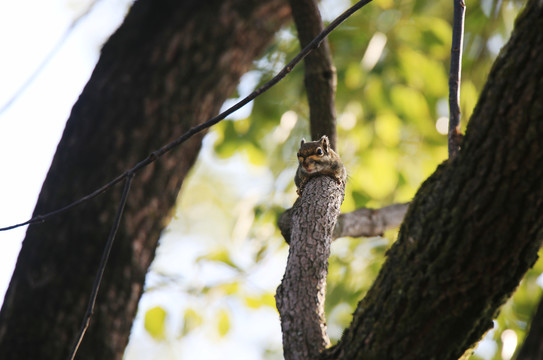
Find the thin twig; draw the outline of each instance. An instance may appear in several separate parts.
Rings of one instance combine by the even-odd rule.
[[[459,149],[461,140],[460,125],[460,107],[459,103],[460,97],[461,67],[462,59],[463,43],[465,8],[465,4],[464,0],[453,0],[454,4],[454,11],[453,28],[451,52],[449,87],[449,109],[450,113],[449,120],[448,143],[449,158],[452,159],[457,153]]]
[[[125,173],[125,183],[121,199],[116,213],[115,218],[109,233],[106,245],[99,264],[98,271],[96,275],[85,315],[78,336],[74,342],[72,349],[68,358],[70,360],[74,359],[80,345],[88,327],[92,316],[94,312],[97,296],[101,283],[106,266],[120,222],[127,199],[130,188],[130,186],[134,176],[134,172]]]
[[[0,114],[6,111],[21,94],[33,83],[36,78],[49,63],[62,47],[75,28],[83,18],[84,18],[93,10],[95,6],[100,0],[95,0],[89,4],[87,8],[73,20],[62,36],[41,62],[38,66],[22,85],[18,88],[8,101],[0,108]]]
[[[150,154],[148,157],[138,163],[132,168],[126,171],[98,189],[74,202],[51,212],[33,217],[25,222],[1,228],[0,231],[5,231],[26,225],[45,221],[48,218],[70,209],[101,194],[128,176],[133,174],[155,161],[165,154],[178,146],[196,134],[216,124],[231,114],[238,110],[257,97],[268,90],[285,77],[302,60],[313,50],[317,48],[326,36],[355,12],[373,0],[361,0],[347,10],[339,16],[332,22],[285,66],[277,75],[243,99],[217,116],[212,118],[201,124],[193,127],[176,139]]]

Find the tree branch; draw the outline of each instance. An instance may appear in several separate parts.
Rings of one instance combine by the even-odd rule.
[[[454,4],[453,34],[452,37],[451,54],[449,84],[449,107],[450,111],[449,118],[448,144],[449,158],[453,158],[459,150],[462,137],[460,130],[460,107],[459,103],[460,99],[461,68],[462,60],[464,25],[465,4],[464,0],[453,0]]]
[[[93,287],[84,318],[77,337],[74,342],[68,359],[73,360],[77,352],[90,323],[95,307],[97,297],[106,267],[111,251],[116,234],[118,230],[127,199],[134,174],[128,174],[125,183],[121,199],[118,206],[114,221],[109,233],[107,242],[99,264]]]
[[[403,204],[395,204],[378,209],[372,209],[364,208],[358,209],[352,212],[339,215],[333,234],[334,239],[347,236],[354,237],[363,237],[378,236],[383,234],[387,230],[399,227],[403,220],[409,204],[408,202]]]
[[[309,106],[311,135],[313,140],[319,139],[324,135],[328,136],[332,148],[336,150],[337,139],[335,105],[334,102],[336,86],[336,70],[333,64],[328,41],[324,39],[318,48],[306,57],[304,61],[305,69],[305,87],[307,94]],[[298,37],[302,48],[309,44],[312,39],[324,29],[323,24],[316,0],[289,0],[293,16],[298,32]]]
[[[315,359],[329,344],[324,313],[324,305],[328,260],[333,231],[342,201],[344,197],[344,186],[338,186],[334,179],[327,176],[319,176],[311,179],[305,186],[302,195],[292,208],[292,226],[290,247],[285,274],[275,296],[278,310],[280,314],[283,337],[283,349],[285,359]]]
[[[342,237],[369,237],[382,235],[385,231],[399,227],[408,209],[409,203],[390,205],[379,209],[361,208],[349,213],[339,214],[333,233],[333,240]],[[292,212],[297,203],[295,203],[292,208],[287,209],[280,216],[278,220],[278,226],[286,242],[290,244],[291,222]],[[299,197],[296,201],[298,203]]]

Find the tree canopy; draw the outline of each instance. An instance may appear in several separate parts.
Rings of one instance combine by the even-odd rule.
[[[338,76],[336,100],[338,120],[338,149],[348,169],[349,177],[342,213],[361,207],[380,207],[391,203],[409,201],[422,182],[446,157],[447,147],[443,127],[448,115],[448,70],[451,40],[452,3],[443,1],[433,3],[377,1],[354,15],[341,27],[332,33],[329,40]],[[214,286],[212,292],[222,294],[221,300],[233,298],[250,307],[275,307],[272,297],[276,284],[257,292],[245,279],[253,272],[265,271],[276,256],[285,257],[283,240],[273,226],[279,214],[294,202],[293,177],[297,165],[294,155],[301,137],[309,137],[308,119],[309,111],[304,95],[303,69],[297,68],[288,78],[256,100],[250,114],[235,117],[216,126],[208,137],[218,157],[212,160],[227,170],[223,176],[201,167],[181,193],[179,222],[189,224],[181,218],[194,212],[192,206],[202,207],[202,193],[214,188],[210,208],[221,214],[222,233],[232,231],[236,237],[242,222],[252,248],[253,260],[243,267],[248,255],[240,246],[238,238],[230,239],[237,245],[211,241],[209,253],[194,260],[221,264],[233,271],[233,276]],[[328,276],[326,307],[328,330],[333,342],[338,340],[344,328],[349,325],[354,308],[373,282],[397,233],[393,230],[380,237],[365,239],[342,239],[333,243]],[[522,2],[468,2],[461,93],[462,124],[465,129],[492,63],[511,32]],[[536,283],[542,267],[538,262],[524,280],[512,299],[504,306],[481,351],[472,356],[501,359],[502,331],[514,329],[520,345],[541,292]],[[293,26],[278,33],[274,44],[262,59],[255,63],[256,69],[245,77],[239,92],[269,78],[280,65],[295,55],[299,47]],[[232,196],[231,182],[248,185],[247,174],[260,174],[260,195]],[[250,203],[255,210],[230,216],[234,204]],[[208,181],[221,183],[220,187],[204,185]],[[199,319],[203,322],[205,312],[201,309]],[[232,170],[235,164],[240,167],[239,173]],[[194,314],[194,308],[188,307],[189,314]],[[190,232],[191,224],[182,229]],[[208,314],[208,322],[216,316]],[[330,20],[325,10],[323,18]]]
[[[273,296],[283,273],[288,249],[276,225],[278,218],[296,199],[293,179],[297,164],[295,156],[301,137],[309,138],[309,109],[305,96],[303,68],[298,67],[285,79],[244,109],[212,128],[205,138],[198,158],[180,192],[168,226],[162,233],[156,259],[147,275],[146,286],[125,358],[130,359],[185,356],[206,358],[218,352],[227,357],[282,358],[279,321]],[[451,40],[452,2],[377,0],[354,15],[330,35],[329,43],[337,73],[336,111],[337,115],[337,149],[346,165],[349,177],[341,211],[345,213],[363,207],[378,208],[391,204],[411,201],[417,190],[447,157],[448,74]],[[397,229],[372,238],[341,238],[333,243],[328,273],[325,309],[329,336],[335,345],[351,322],[358,303],[370,289],[398,235]],[[462,124],[464,129],[473,112],[492,65],[513,30],[514,21],[524,2],[487,0],[468,3],[461,91]],[[519,345],[525,336],[540,293],[538,279],[543,269],[543,263],[538,262],[527,274],[512,298],[503,306],[485,343],[471,358],[497,359],[508,358],[512,336]],[[235,97],[241,97],[272,76],[300,50],[293,24],[276,32],[271,45],[242,78]],[[217,110],[215,105],[204,112],[192,112],[187,104],[174,109],[178,112],[164,113],[178,99],[173,94],[166,104],[143,95],[144,111],[154,119],[171,118],[174,122],[187,113],[200,121]],[[167,33],[176,31],[150,15],[149,26],[140,32],[117,34],[129,49],[143,40],[143,53],[148,54],[155,44],[148,36],[154,28]],[[146,82],[150,91],[178,94],[175,85],[179,73],[157,71],[163,76]],[[162,179],[158,186],[166,186],[169,204],[173,204],[180,181],[175,176]],[[348,2],[324,1],[322,7],[324,22],[331,21],[333,13]],[[105,48],[100,70],[115,62],[120,50],[111,46]],[[165,218],[156,215],[156,207],[133,203],[132,208],[142,207],[141,217],[149,217],[158,222]],[[192,161],[175,165],[167,160],[157,170],[189,171]],[[265,30],[269,38],[286,14],[279,11]],[[112,166],[116,173],[139,159],[132,156]],[[72,116],[96,110],[81,101],[74,109]],[[210,29],[203,16],[193,21],[185,20],[194,28]],[[140,151],[144,156],[161,144],[153,139]],[[230,78],[228,84],[214,95],[220,98],[231,90],[235,81]],[[178,38],[156,51],[172,58],[178,56],[167,51]],[[234,78],[247,70],[250,59],[243,57],[243,69],[233,69]],[[215,54],[211,46],[197,53],[202,59]],[[87,89],[98,99],[101,88],[93,82]],[[97,175],[81,193],[106,180]],[[185,150],[196,156],[199,138]],[[197,92],[194,101],[212,101],[202,92]],[[209,89],[221,81],[219,77],[206,79]],[[119,257],[131,244],[127,239],[116,253]],[[152,249],[139,255],[150,261],[154,254]],[[146,269],[143,265],[132,276],[142,278]],[[196,71],[201,76],[214,67],[204,61],[207,68]],[[145,12],[141,9],[129,19],[135,22]],[[140,121],[138,107],[133,107],[130,114]],[[154,67],[152,57],[143,67],[146,71]],[[263,40],[250,55],[254,55],[267,43]],[[120,81],[126,88],[128,104],[131,84]],[[116,73],[105,72],[102,84]],[[112,274],[123,274],[123,269],[113,267]],[[275,0],[272,5],[282,10],[283,3]],[[134,289],[124,289],[123,295],[137,293]],[[92,161],[83,159],[84,166],[96,166]],[[193,2],[186,2],[191,9],[200,8]],[[155,226],[152,233],[157,236],[161,226]],[[116,194],[107,204],[119,200]],[[183,20],[183,13],[172,13]],[[167,132],[157,125],[156,132]],[[256,17],[261,9],[254,5]],[[169,207],[161,203],[160,212]],[[150,6],[142,0],[139,6]]]

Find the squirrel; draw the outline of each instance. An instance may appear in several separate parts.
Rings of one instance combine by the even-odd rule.
[[[322,175],[329,176],[336,180],[338,185],[345,184],[347,176],[345,168],[338,154],[330,147],[330,143],[328,138],[325,134],[320,140],[307,142],[303,138],[300,144],[300,148],[297,154],[299,165],[294,179],[297,189],[297,193],[300,197],[304,187],[311,177]]]

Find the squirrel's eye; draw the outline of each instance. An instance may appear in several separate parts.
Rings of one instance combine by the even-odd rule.
[[[299,152],[296,154],[298,158],[301,157],[300,153]]]
[[[320,156],[323,155],[323,152],[321,148],[317,148],[316,153],[316,154]]]

